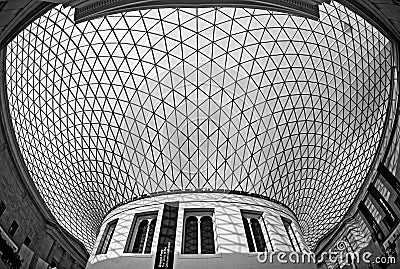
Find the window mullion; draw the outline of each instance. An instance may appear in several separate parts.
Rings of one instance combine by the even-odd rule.
[[[143,254],[145,251],[147,243],[149,231],[150,231],[150,227],[152,219],[148,219],[148,223],[146,231],[145,240],[144,238],[143,248],[141,252]]]
[[[201,252],[201,219],[202,218],[198,217],[198,223],[197,221],[198,229],[198,254],[201,254],[202,250]]]
[[[295,241],[297,245],[298,251],[301,252],[301,248],[296,235],[292,225],[294,224],[291,224],[290,227],[292,233]]]
[[[264,225],[265,231],[267,235],[268,240],[271,247],[271,251],[274,251],[273,244],[272,246],[272,241],[268,231],[268,229],[263,216],[261,218]],[[266,244],[266,251],[268,251],[267,242]]]
[[[251,224],[251,222],[250,218],[246,218],[246,220],[247,220],[249,224],[249,228],[251,236],[251,238],[253,242],[255,252],[257,252],[257,246],[253,231]]]

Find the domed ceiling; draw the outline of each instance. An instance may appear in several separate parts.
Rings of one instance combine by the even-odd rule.
[[[22,156],[31,177],[47,205],[59,223],[91,249],[103,217],[111,207],[143,195],[162,191],[202,189],[243,191],[267,196],[283,203],[295,212],[311,248],[330,228],[339,222],[358,192],[377,152],[382,133],[390,92],[391,42],[363,19],[338,3],[321,5],[319,21],[269,11],[240,8],[168,8],[134,11],[112,15],[77,24],[73,20],[73,9],[57,7],[36,20],[8,44],[6,59],[6,79],[11,119]]]

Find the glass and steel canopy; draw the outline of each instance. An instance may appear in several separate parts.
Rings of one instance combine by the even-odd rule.
[[[338,222],[354,199],[376,154],[381,137],[390,93],[391,43],[376,29],[363,19],[338,3],[321,5],[319,21],[263,10],[239,8],[168,8],[134,11],[112,15],[77,24],[73,23],[73,9],[57,7],[35,21],[8,44],[6,59],[6,80],[11,118],[21,152],[31,177],[49,208],[62,225],[91,249],[104,214],[113,206],[140,196],[161,191],[198,189],[242,191],[264,195],[284,203],[295,212],[310,246]]]

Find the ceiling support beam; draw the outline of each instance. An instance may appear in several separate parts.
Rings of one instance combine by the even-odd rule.
[[[70,0],[63,5],[68,6],[76,7],[75,14],[75,20],[77,23],[111,14],[127,11],[157,8],[172,8],[191,7],[195,8],[200,7],[233,7],[252,8],[272,10],[300,16],[316,20],[319,20],[319,5],[325,2],[330,2],[330,0],[246,0],[220,0],[216,1],[212,0],[148,0],[144,1],[126,0],[94,0],[90,1],[76,0]]]

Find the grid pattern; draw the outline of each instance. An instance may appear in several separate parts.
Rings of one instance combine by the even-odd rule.
[[[310,247],[340,220],[357,193],[375,156],[382,131],[390,93],[391,44],[380,32],[363,19],[338,3],[321,5],[321,20],[317,21],[275,12],[240,8],[170,8],[135,11],[108,16],[74,25],[72,9],[57,7],[35,21],[7,45],[6,74],[10,112],[18,143],[30,174],[49,208],[62,225],[91,249],[103,216],[112,206],[139,196],[160,191],[192,189],[234,190],[265,195],[283,202],[295,212]]]

